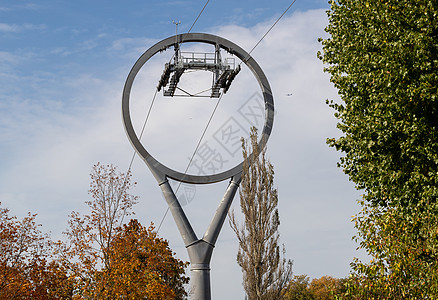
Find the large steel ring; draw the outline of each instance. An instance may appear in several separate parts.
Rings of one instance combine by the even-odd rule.
[[[174,36],[165,39],[157,43],[144,52],[136,62],[130,72],[125,83],[122,98],[122,114],[124,126],[129,139],[138,154],[156,174],[165,178],[166,176],[178,181],[195,184],[204,184],[222,181],[241,173],[243,162],[228,170],[217,174],[207,175],[203,176],[186,174],[176,171],[162,164],[149,153],[141,143],[135,132],[131,121],[129,105],[131,89],[136,75],[146,62],[157,53],[165,50],[173,46],[177,43],[182,43],[195,42],[216,45],[239,58],[252,72],[256,78],[260,86],[263,95],[265,107],[265,121],[263,129],[258,142],[260,150],[264,148],[272,130],[274,115],[274,105],[272,92],[268,81],[263,71],[254,59],[243,49],[229,40],[214,35],[202,33],[186,33],[178,35],[176,40]]]

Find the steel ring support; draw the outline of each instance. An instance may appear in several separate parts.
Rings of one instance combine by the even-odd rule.
[[[126,80],[122,97],[122,116],[125,130],[131,143],[140,157],[144,160],[154,175],[158,182],[163,182],[168,177],[181,182],[196,184],[207,184],[222,181],[241,173],[243,162],[228,170],[217,174],[201,176],[185,174],[172,169],[162,164],[149,153],[141,143],[134,130],[131,119],[129,105],[131,89],[135,78],[138,73],[148,60],[156,54],[169,48],[176,45],[175,36],[164,39],[145,51],[133,66]],[[265,109],[265,119],[264,126],[259,141],[259,150],[264,148],[272,130],[274,115],[274,105],[272,92],[268,81],[264,73],[256,61],[247,52],[237,45],[230,41],[221,37],[209,34],[201,33],[186,33],[177,36],[177,40],[179,44],[191,42],[195,42],[216,45],[239,58],[252,72],[256,78],[263,94]]]

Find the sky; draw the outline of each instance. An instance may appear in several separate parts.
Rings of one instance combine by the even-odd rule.
[[[2,207],[8,207],[13,215],[24,217],[28,211],[38,214],[37,221],[55,239],[62,239],[70,212],[87,213],[89,174],[93,165],[98,162],[117,165],[121,172],[126,172],[134,151],[124,131],[121,116],[121,96],[126,78],[132,66],[141,54],[157,42],[175,34],[174,21],[180,21],[178,33],[188,32],[206,1],[68,1],[64,0],[38,1],[5,0],[0,3],[0,198]],[[297,0],[287,13],[251,54],[265,72],[273,91],[275,108],[274,125],[266,153],[275,169],[275,185],[279,192],[280,238],[286,249],[286,257],[292,259],[294,275],[306,274],[312,278],[328,275],[346,277],[353,257],[364,258],[351,238],[356,233],[350,218],[361,209],[357,204],[360,193],[336,165],[341,154],[327,146],[326,138],[340,136],[332,110],[325,103],[326,99],[340,100],[316,53],[321,47],[318,38],[327,36],[324,30],[328,5],[325,0]],[[207,98],[171,100],[159,94],[142,140],[152,154],[173,168],[183,171],[214,105],[214,100]],[[290,4],[290,1],[219,1],[211,0],[191,31],[219,35],[249,51]],[[257,84],[249,71],[243,68],[224,99],[201,144],[202,149],[208,149],[228,162],[215,167],[220,172],[240,162],[239,149],[220,141],[220,130],[232,122],[244,131],[256,121],[245,118],[244,110],[257,109],[261,101]],[[156,181],[142,160],[136,156],[131,169],[137,185],[131,192],[141,198],[134,208],[135,216],[145,225],[163,222],[159,234],[167,239],[179,258],[188,260],[182,240],[170,214],[165,217],[166,205]],[[214,251],[211,264],[212,297],[216,299],[243,299],[242,275],[236,260],[238,245],[235,235],[226,220]],[[184,185],[177,193],[198,236],[202,236],[227,186],[226,182],[192,187]],[[171,57],[171,51],[165,51],[159,59],[151,60],[134,86],[132,114],[136,131],[140,130],[165,61]],[[181,83],[196,90],[206,76],[205,72],[183,75]],[[199,45],[190,45],[185,51],[211,51]],[[232,208],[239,215],[239,196],[235,197]],[[196,175],[199,170],[193,167],[189,171]]]

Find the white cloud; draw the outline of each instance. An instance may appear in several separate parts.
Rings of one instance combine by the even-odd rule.
[[[11,53],[10,52],[0,51],[0,64],[14,64],[18,62],[19,61],[19,57],[18,56]]]
[[[6,6],[2,6],[0,7],[0,11],[4,11],[21,10],[36,10],[40,7],[38,4],[34,3],[23,3],[25,4],[12,5]]]
[[[120,53],[126,58],[135,59],[144,52],[147,47],[156,43],[158,40],[147,38],[142,37],[140,38],[123,38],[113,41],[109,49],[111,51],[115,52]]]
[[[24,31],[35,30],[42,30],[47,28],[47,26],[43,24],[20,24],[22,25],[14,24],[0,23],[0,32],[9,33],[16,33]]]
[[[18,26],[14,24],[13,25],[4,23],[0,23],[0,32],[15,32],[19,31]]]

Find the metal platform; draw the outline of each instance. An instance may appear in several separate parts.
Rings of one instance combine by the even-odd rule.
[[[185,94],[181,96],[191,96],[217,98],[226,93],[230,87],[232,82],[241,69],[239,64],[236,68],[235,65],[235,58],[228,58],[222,60],[219,46],[217,45],[214,53],[196,52],[181,52],[178,45],[175,46],[175,55],[172,63],[166,63],[161,77],[156,90],[161,91],[163,88],[163,95],[173,97],[177,89],[181,77],[186,70],[198,70],[211,71],[213,74],[213,83],[210,89],[211,91],[210,96],[202,96],[190,94],[180,89]]]

